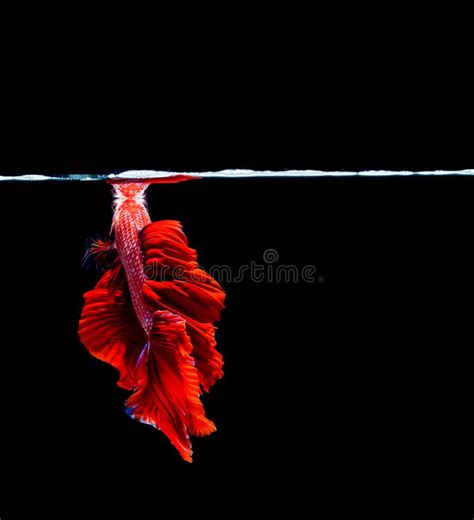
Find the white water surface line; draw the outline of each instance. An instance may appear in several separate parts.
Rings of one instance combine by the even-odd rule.
[[[332,171],[310,170],[261,171],[242,169],[228,169],[219,171],[191,172],[178,172],[147,170],[131,170],[118,173],[46,175],[42,174],[30,174],[9,176],[0,174],[0,181],[10,182],[14,181],[27,182],[54,181],[81,181],[86,182],[115,181],[132,181],[157,180],[171,178],[177,178],[181,176],[205,179],[237,179],[256,178],[260,179],[285,178],[353,177],[398,177],[421,176],[474,176],[474,169],[454,170],[412,171],[371,170],[363,171]]]

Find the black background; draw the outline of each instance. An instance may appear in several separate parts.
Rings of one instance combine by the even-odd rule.
[[[251,261],[261,261],[265,249],[277,249],[282,264],[315,265],[324,282],[309,284],[243,283],[226,285],[227,305],[218,330],[219,347],[225,357],[225,376],[204,399],[209,415],[219,427],[216,435],[194,441],[194,464],[185,464],[163,435],[126,417],[122,408],[127,393],[116,387],[116,371],[91,357],[78,341],[76,330],[84,291],[92,287],[99,275],[80,267],[87,237],[107,234],[110,224],[110,189],[106,184],[67,183],[5,184],[0,186],[2,305],[2,344],[0,352],[2,479],[2,506],[12,519],[31,506],[40,513],[64,515],[68,508],[107,518],[131,505],[134,518],[155,518],[163,510],[220,517],[228,512],[249,513],[289,507],[295,516],[327,506],[335,514],[372,503],[375,496],[396,505],[403,498],[419,497],[426,482],[456,479],[467,410],[464,371],[472,342],[470,297],[473,289],[472,218],[473,177],[411,177],[301,180],[205,180],[149,188],[148,197],[152,219],[180,219],[204,266],[227,264],[235,269]],[[133,91],[119,85],[127,75],[90,77],[71,67],[53,93],[43,86],[41,71],[33,76],[35,88],[6,93],[0,169],[2,174],[109,172],[141,168],[201,171],[225,168],[358,170],[373,169],[427,170],[473,168],[471,136],[463,125],[472,118],[471,107],[454,96],[428,97],[427,84],[415,80],[412,72],[397,75],[379,68],[371,79],[364,72],[314,77],[312,61],[274,72],[218,70],[217,81],[201,84],[206,72],[192,70],[182,83],[170,85],[167,77],[134,85]]]

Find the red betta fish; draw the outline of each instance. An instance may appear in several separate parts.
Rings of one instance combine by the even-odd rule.
[[[189,435],[200,436],[208,435],[216,430],[214,423],[207,418],[200,397],[203,389],[207,391],[222,375],[222,357],[216,350],[214,321],[218,320],[224,305],[225,293],[220,285],[197,265],[196,251],[190,248],[179,222],[170,220],[151,222],[146,206],[145,193],[149,183],[129,182],[114,184],[114,212],[110,241],[95,241],[88,253],[101,265],[109,265],[94,289],[85,293],[85,302],[79,325],[79,338],[92,355],[114,366],[119,372],[118,385],[133,392],[126,402],[126,411],[133,418],[162,430],[186,461],[192,462],[192,448]]]

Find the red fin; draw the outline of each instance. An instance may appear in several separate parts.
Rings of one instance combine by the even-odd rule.
[[[216,350],[215,329],[214,324],[204,324],[188,319],[186,325],[186,329],[193,346],[193,356],[195,360],[201,383],[205,391],[208,391],[215,383],[219,379],[223,377],[223,362],[222,355]]]
[[[130,389],[134,388],[134,367],[138,356],[146,342],[146,335],[137,320],[131,303],[121,278],[123,270],[120,263],[116,262],[114,268],[107,271],[98,283],[95,289],[84,293],[85,302],[79,324],[79,336],[81,341],[93,356],[112,365],[119,370],[120,378],[117,384],[123,388]]]
[[[192,450],[188,433],[199,435],[210,433],[215,430],[214,424],[205,417],[204,410],[199,398],[199,388],[197,372],[190,354],[192,347],[185,331],[185,321],[178,316],[166,311],[157,311],[154,315],[154,322],[150,336],[150,343],[144,349],[138,360],[136,368],[137,383],[135,392],[127,401],[127,413],[144,423],[152,425],[164,432],[186,461],[191,462]]]
[[[213,322],[217,321],[224,306],[225,292],[213,278],[197,266],[195,249],[190,249],[179,222],[167,220],[150,224],[142,230],[142,238],[147,274],[150,278],[144,282],[144,292],[145,302],[150,310],[164,309],[180,315],[186,320],[186,325],[193,347],[193,352],[201,383],[207,391],[222,374],[222,356],[216,351],[215,332]]]
[[[108,289],[112,297],[115,295],[119,300],[124,298],[130,301],[129,293],[125,271],[119,258],[117,257],[112,267],[105,272],[104,273],[99,281],[96,285],[96,288],[104,288]]]
[[[147,280],[145,284],[157,297],[159,301],[163,301],[167,307],[169,307],[179,314],[203,323],[211,323],[219,319],[220,313],[223,308],[224,293],[222,289],[214,286],[215,281],[210,277],[205,282],[200,270],[193,270],[193,273],[187,273],[182,275],[180,280],[161,281]]]
[[[95,266],[102,269],[109,268],[110,266],[117,256],[117,251],[112,241],[108,238],[104,239],[97,238],[97,239],[90,240],[86,253],[84,257],[83,264],[89,264],[90,261],[94,262]]]

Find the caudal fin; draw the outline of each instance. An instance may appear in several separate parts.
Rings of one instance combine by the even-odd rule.
[[[167,311],[157,311],[154,315],[154,321],[150,336],[150,341],[139,356],[135,371],[136,377],[136,390],[127,401],[127,413],[132,417],[146,424],[152,425],[165,433],[184,460],[192,462],[192,449],[189,434],[204,435],[215,431],[215,425],[205,417],[204,409],[199,397],[200,391],[198,374],[191,356],[192,346],[186,332],[184,319]]]

